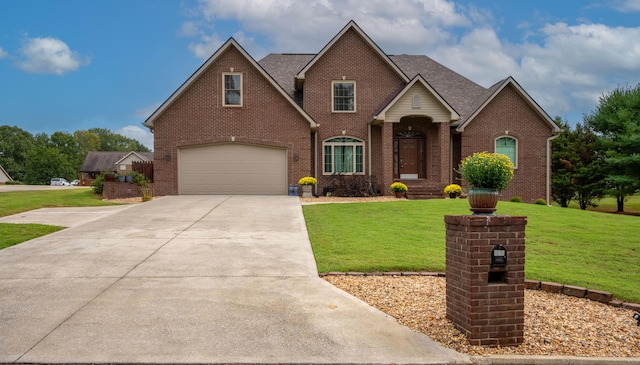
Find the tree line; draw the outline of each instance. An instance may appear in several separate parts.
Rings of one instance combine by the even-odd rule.
[[[583,123],[579,123],[573,128],[557,117],[556,121],[562,130],[558,137],[553,140],[552,165],[552,199],[563,207],[567,207],[572,200],[576,201],[583,210],[591,206],[596,206],[599,200],[606,196],[616,197],[618,212],[624,212],[624,202],[640,188],[640,83],[636,87],[626,88],[618,88],[600,97],[598,106],[592,113],[584,116]]]
[[[16,126],[2,125],[0,129],[0,164],[14,180],[27,184],[35,184],[39,185],[48,184],[51,178],[61,177],[70,181],[79,177],[79,171],[84,160],[89,152],[93,151],[150,152],[150,150],[138,141],[115,133],[107,129],[97,128],[76,131],[72,134],[67,132],[55,132],[50,136],[45,133],[33,134]]]

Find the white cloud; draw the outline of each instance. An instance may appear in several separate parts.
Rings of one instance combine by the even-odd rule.
[[[0,47],[0,59],[1,59],[8,56],[9,55],[8,52],[4,51],[2,47]]]
[[[82,56],[76,52],[72,51],[65,42],[55,38],[48,37],[46,38],[33,38],[27,39],[20,51],[21,59],[18,63],[18,67],[26,72],[35,73],[45,73],[61,75],[68,72],[77,70],[81,66],[90,63],[89,58]]]
[[[197,57],[207,57],[223,43],[227,37],[219,24],[237,23],[238,32],[233,35],[257,60],[269,52],[318,52],[349,20],[353,20],[388,54],[426,54],[485,87],[512,75],[551,116],[571,114],[578,115],[591,111],[598,102],[597,97],[621,84],[635,84],[640,82],[640,27],[616,27],[578,19],[572,24],[562,23],[548,18],[548,23],[541,27],[524,19],[516,29],[500,29],[505,25],[489,9],[474,5],[459,6],[452,0],[316,0],[303,1],[285,0],[268,0],[257,2],[249,0],[200,0],[194,16],[184,23],[181,32],[183,36],[195,37],[188,47]],[[624,12],[640,11],[640,0],[618,0],[611,5]],[[521,31],[520,41],[511,44],[500,32]]]
[[[135,110],[133,114],[135,117],[140,118],[145,120],[162,104],[158,103],[154,103],[154,104],[149,105],[139,109]]]
[[[614,5],[614,7],[618,10],[622,12],[628,13],[629,12],[636,12],[640,11],[640,0],[621,0],[623,1],[618,0]]]
[[[115,131],[116,134],[119,134],[129,138],[135,139],[153,151],[154,146],[154,142],[153,135],[148,129],[133,125],[129,125],[121,128]]]

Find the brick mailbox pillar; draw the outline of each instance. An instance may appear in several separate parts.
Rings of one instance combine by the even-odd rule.
[[[495,215],[445,215],[446,231],[446,316],[467,338],[471,345],[488,346],[515,346],[523,342],[524,334],[524,300],[525,278],[524,274],[525,252],[525,233],[526,217]],[[492,250],[497,254],[506,252],[506,266],[499,260],[492,264]]]

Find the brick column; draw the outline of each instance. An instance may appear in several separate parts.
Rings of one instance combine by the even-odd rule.
[[[465,334],[471,345],[490,346],[514,346],[522,343],[524,336],[524,293],[525,233],[526,217],[497,215],[491,216],[459,215],[445,216],[446,230],[446,316],[452,321],[458,330]],[[491,267],[491,252],[495,245],[501,245],[507,250],[507,267]]]
[[[440,178],[441,188],[443,189],[446,185],[450,183],[451,165],[451,134],[450,125],[448,122],[439,123],[439,138],[440,152]]]

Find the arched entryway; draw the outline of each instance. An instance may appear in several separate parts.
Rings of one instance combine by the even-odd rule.
[[[426,167],[426,160],[427,156],[426,151],[426,137],[424,133],[417,131],[406,130],[406,131],[398,132],[394,134],[393,146],[394,154],[394,178],[399,179],[417,179],[426,178],[427,174]]]

